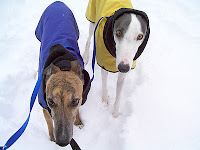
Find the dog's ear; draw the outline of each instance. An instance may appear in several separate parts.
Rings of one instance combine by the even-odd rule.
[[[79,76],[79,77],[83,83],[84,85],[84,76],[82,72],[83,69],[80,64],[78,60],[73,60],[75,61],[71,61],[71,71],[75,72],[75,74]]]
[[[45,82],[47,82],[47,81],[50,77],[52,74],[56,74],[57,72],[61,71],[59,67],[57,67],[51,63],[43,72],[43,76],[45,76]]]

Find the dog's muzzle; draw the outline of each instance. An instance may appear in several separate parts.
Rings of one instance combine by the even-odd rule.
[[[60,121],[59,124],[56,125],[55,132],[55,136],[56,144],[57,144],[62,147],[67,146],[70,142],[72,138],[73,132],[73,127],[72,125],[74,124],[70,124],[65,122]]]

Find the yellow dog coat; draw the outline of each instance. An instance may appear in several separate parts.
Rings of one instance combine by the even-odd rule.
[[[136,15],[140,15],[145,21],[147,25],[147,29],[145,37],[142,43],[139,47],[135,56],[133,59],[133,64],[131,68],[134,69],[136,64],[136,59],[140,56],[144,49],[147,43],[149,36],[150,32],[149,21],[148,17],[145,12],[133,9],[133,7],[130,0],[89,0],[88,6],[86,12],[86,18],[97,25],[97,24],[101,17],[103,17],[103,18],[98,25],[97,30],[96,28],[95,36],[96,40],[94,41],[96,44],[96,54],[97,64],[104,69],[111,72],[118,72],[118,70],[116,67],[116,50],[114,38],[113,33],[114,23],[117,18],[121,15],[125,13],[133,13]]]

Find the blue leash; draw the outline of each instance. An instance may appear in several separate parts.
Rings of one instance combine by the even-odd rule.
[[[94,70],[95,64],[96,50],[96,42],[95,33],[98,26],[100,22],[104,17],[101,17],[97,23],[97,24],[94,31],[94,46],[93,51],[92,64],[93,75],[91,81],[92,82],[94,78]]]
[[[39,76],[33,91],[31,98],[30,105],[30,109],[28,117],[25,122],[21,127],[16,133],[12,135],[3,147],[1,145],[0,150],[5,150],[7,149],[16,142],[21,135],[22,135],[26,128],[28,124],[30,117],[31,112],[35,101],[36,97],[37,96],[41,81],[43,70],[43,68]]]

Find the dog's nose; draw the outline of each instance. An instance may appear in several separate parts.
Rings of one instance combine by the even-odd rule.
[[[124,64],[123,60],[121,63],[120,61],[120,64],[118,66],[118,70],[123,73],[127,73],[130,69],[130,68],[129,64]]]
[[[67,146],[69,143],[69,141],[65,139],[58,139],[57,141],[56,139],[56,144],[57,144],[62,147]]]

